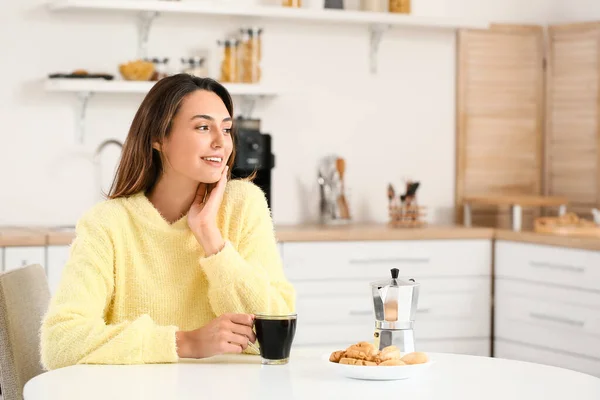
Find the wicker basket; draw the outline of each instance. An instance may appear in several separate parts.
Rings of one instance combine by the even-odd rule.
[[[424,220],[426,213],[425,207],[413,203],[412,205],[390,206],[389,208],[390,226],[397,228],[419,228],[426,225],[426,221]]]

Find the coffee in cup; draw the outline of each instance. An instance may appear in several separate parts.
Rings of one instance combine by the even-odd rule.
[[[296,328],[297,314],[278,315],[256,314],[254,324],[257,341],[259,345],[263,365],[280,365],[288,363],[291,349],[295,334]]]

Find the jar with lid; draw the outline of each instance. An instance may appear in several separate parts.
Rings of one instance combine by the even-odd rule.
[[[168,76],[169,76],[168,66],[169,58],[165,58],[161,59],[157,58],[144,58],[144,61],[152,63],[154,67],[154,71],[149,81],[157,81]]]
[[[388,3],[387,5],[388,0],[361,0],[361,8],[363,11],[380,12],[386,12],[388,8]]]
[[[228,38],[218,42],[223,48],[223,52],[220,71],[220,81],[222,82],[229,83],[238,82],[239,78],[238,67],[238,52],[239,40],[232,38]]]
[[[301,8],[302,6],[302,0],[282,0],[282,4],[284,7]]]
[[[182,72],[198,77],[207,77],[208,73],[207,69],[204,64],[206,59],[198,56],[189,58],[182,58],[181,60],[182,68]]]
[[[262,38],[261,40],[262,29],[257,27],[253,27],[251,28],[244,28],[240,30],[241,37],[240,50],[240,81],[246,83],[258,83],[261,79]]]
[[[411,0],[389,0],[389,12],[394,13],[400,13],[409,14],[411,11]]]

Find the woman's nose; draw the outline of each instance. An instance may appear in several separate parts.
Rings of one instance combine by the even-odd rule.
[[[218,134],[213,137],[212,146],[214,148],[219,148],[223,147],[223,144],[224,140],[222,136],[223,135]]]

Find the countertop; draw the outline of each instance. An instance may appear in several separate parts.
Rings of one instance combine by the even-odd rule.
[[[114,399],[191,399],[206,398],[274,400],[279,399],[382,399],[441,400],[457,399],[466,400],[529,400],[534,399],[561,400],[576,397],[582,400],[597,400],[600,396],[600,379],[593,376],[562,368],[505,359],[451,354],[428,353],[433,363],[418,370],[419,374],[406,380],[386,381],[370,381],[347,378],[340,373],[345,366],[330,363],[324,359],[335,347],[293,349],[289,363],[281,366],[261,366],[259,356],[224,355],[201,360],[185,360],[171,364],[123,365],[76,365],[47,372],[32,379],[24,386],[24,400]],[[347,367],[352,368],[410,368],[406,367]]]
[[[466,227],[458,225],[438,226],[430,226],[422,228],[392,228],[385,224],[355,224],[334,226],[312,225],[276,225],[275,230],[278,241],[283,242],[318,241],[359,241],[382,240],[425,240],[448,239],[494,239],[539,244],[600,251],[600,239],[581,237],[570,237],[557,235],[536,233],[529,231],[516,232],[508,230],[480,227]],[[69,245],[74,237],[74,229],[69,227],[63,228],[37,227],[0,227],[0,247],[21,246]]]

